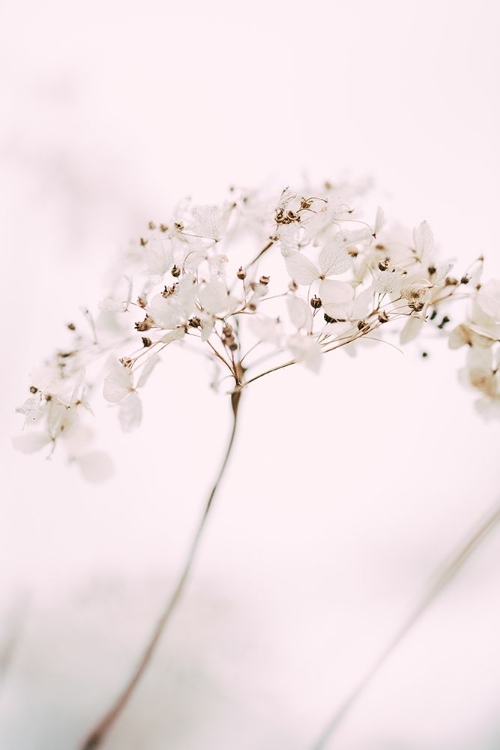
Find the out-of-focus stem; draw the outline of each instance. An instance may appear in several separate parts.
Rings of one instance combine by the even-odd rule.
[[[475,550],[500,520],[500,504],[498,501],[493,508],[478,527],[474,530],[436,576],[435,581],[424,594],[420,601],[370,668],[341,706],[337,710],[329,721],[321,735],[312,747],[312,750],[324,750],[354,705],[390,656],[435,599],[453,579]]]
[[[226,469],[234,443],[238,422],[238,413],[241,395],[241,391],[237,391],[231,395],[232,417],[232,427],[229,440],[219,472],[207,500],[203,514],[192,542],[180,577],[166,604],[164,609],[150,637],[135,669],[130,679],[112,706],[99,722],[88,735],[81,746],[81,750],[95,750],[103,744],[109,732],[125,708],[135,689],[151,661],[163,633],[181,597],[187,582],[195,559],[212,504]]]

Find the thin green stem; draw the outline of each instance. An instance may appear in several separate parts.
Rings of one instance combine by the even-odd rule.
[[[219,472],[207,500],[202,517],[190,546],[181,574],[173,591],[170,595],[162,613],[150,637],[135,669],[126,685],[112,706],[99,722],[88,735],[81,746],[81,750],[95,750],[102,745],[111,729],[127,705],[136,687],[149,665],[164,631],[179,601],[187,583],[199,546],[210,510],[224,474],[233,448],[238,422],[238,412],[241,395],[241,390],[232,394],[231,398],[232,412],[232,427],[229,440]]]

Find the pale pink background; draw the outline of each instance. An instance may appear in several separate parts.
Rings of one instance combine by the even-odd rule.
[[[198,361],[174,356],[151,381],[143,430],[123,437],[107,412],[100,421],[101,439],[117,461],[117,477],[102,487],[89,487],[57,456],[50,462],[13,453],[10,440],[21,424],[13,409],[26,398],[29,372],[57,342],[67,321],[106,292],[101,280],[116,250],[151,218],[161,220],[177,197],[192,193],[200,203],[217,200],[229,184],[294,186],[304,172],[316,179],[373,176],[387,214],[414,224],[427,218],[444,253],[465,265],[482,252],[487,256],[486,275],[500,277],[498,234],[499,168],[498,6],[492,2],[316,2],[200,3],[167,2],[11,3],[3,6],[0,32],[1,108],[2,324],[2,495],[0,503],[0,652],[19,620],[23,626],[0,692],[0,747],[4,750],[71,750],[121,686],[176,573],[216,468],[228,425],[226,405],[208,390],[208,375]],[[435,569],[499,495],[499,424],[482,424],[456,377],[464,355],[441,348],[426,363],[409,347],[404,356],[387,346],[350,360],[342,354],[330,360],[319,380],[298,368],[257,383],[243,406],[241,438],[200,554],[193,581],[149,673],[106,747],[116,750],[307,750],[331,713],[386,642]],[[499,570],[500,533],[493,534],[387,665],[330,746],[342,750],[494,750],[500,746]]]

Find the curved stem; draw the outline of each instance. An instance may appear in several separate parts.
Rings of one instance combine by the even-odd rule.
[[[274,240],[269,240],[266,244],[253,259],[253,260],[248,263],[245,267],[245,270],[248,271],[272,246],[274,244]]]
[[[212,504],[226,469],[234,443],[238,422],[238,411],[241,395],[240,391],[232,394],[231,399],[233,422],[228,445],[217,477],[207,500],[203,514],[192,542],[180,577],[148,641],[140,659],[130,679],[112,706],[96,726],[91,731],[81,746],[81,750],[95,750],[102,745],[106,738],[108,733],[123,711],[147,668],[153,656],[165,628],[181,597],[190,574],[192,567]]]
[[[483,521],[467,538],[436,577],[434,582],[424,594],[420,601],[370,668],[330,720],[320,737],[313,746],[311,750],[323,750],[355,703],[389,657],[435,599],[452,580],[478,546],[500,521],[500,505],[498,501]]]

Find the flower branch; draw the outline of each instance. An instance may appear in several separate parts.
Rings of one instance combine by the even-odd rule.
[[[27,429],[13,441],[25,454],[45,449],[51,456],[56,445],[65,447],[69,459],[90,482],[109,478],[112,464],[106,453],[93,447],[85,426],[98,383],[102,385],[103,399],[116,409],[121,427],[128,432],[141,426],[142,394],[151,376],[172,346],[190,348],[209,358],[216,368],[212,386],[231,398],[234,422],[227,451],[178,583],[126,688],[83,746],[85,750],[98,747],[122,711],[150,661],[188,579],[211,505],[224,473],[233,446],[242,389],[271,373],[297,365],[319,373],[326,355],[340,348],[352,353],[368,339],[388,342],[396,334],[402,346],[419,339],[424,328],[453,350],[465,347],[468,356],[459,377],[479,396],[475,407],[486,418],[500,418],[500,280],[482,281],[483,257],[478,258],[462,275],[451,276],[452,264],[439,258],[430,226],[424,221],[411,230],[389,225],[381,208],[363,213],[360,191],[350,184],[325,185],[312,193],[286,189],[276,196],[233,190],[223,205],[193,206],[188,201],[177,205],[167,222],[150,222],[144,234],[120,256],[109,296],[101,302],[97,317],[84,310],[85,325],[67,324],[69,343],[55,352],[42,367],[31,373],[30,395],[19,408]],[[252,362],[249,356],[258,345],[263,354]],[[453,323],[445,311],[454,300]]]

